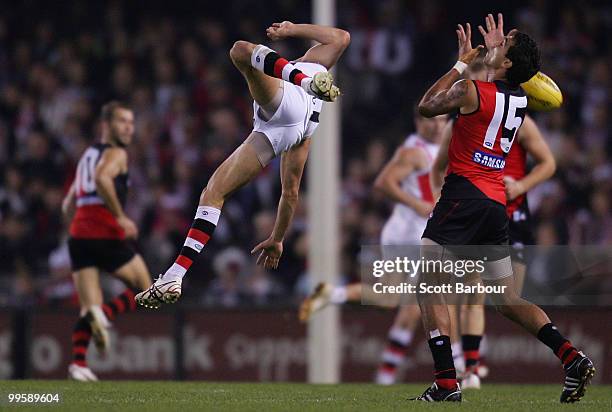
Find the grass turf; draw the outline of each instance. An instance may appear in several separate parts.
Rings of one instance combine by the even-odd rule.
[[[530,410],[545,411],[583,410],[596,411],[612,411],[612,386],[589,386],[586,396],[581,402],[570,405],[558,404],[561,385],[510,385],[484,384],[481,390],[464,391],[464,403],[427,404],[408,401],[407,398],[420,394],[428,385],[398,385],[383,387],[369,384],[316,385],[279,383],[238,383],[134,381],[107,381],[95,383],[79,383],[71,381],[4,381],[0,382],[0,410],[40,410],[48,407],[40,404],[15,406],[7,401],[8,393],[59,393],[62,401],[52,409],[74,411],[182,411],[296,411],[383,411],[406,410],[414,411],[431,410],[508,411],[514,412]]]

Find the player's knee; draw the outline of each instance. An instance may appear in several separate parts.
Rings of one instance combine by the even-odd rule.
[[[233,62],[238,65],[243,64],[249,61],[253,50],[255,46],[251,42],[240,40],[235,42],[230,50],[230,57]]]

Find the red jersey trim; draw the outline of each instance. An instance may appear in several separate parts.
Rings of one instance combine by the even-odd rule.
[[[70,235],[74,238],[93,239],[125,239],[125,234],[123,230],[119,225],[113,214],[103,205],[86,205],[77,208],[76,213],[71,223],[69,231]]]

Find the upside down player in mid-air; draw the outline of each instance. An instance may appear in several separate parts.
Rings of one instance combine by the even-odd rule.
[[[261,252],[256,262],[268,269],[277,268],[283,249],[283,240],[297,204],[300,183],[310,144],[310,139],[318,124],[323,101],[334,101],[339,93],[328,70],[334,66],[350,42],[349,33],[340,29],[307,24],[295,24],[286,21],[281,23],[275,23],[267,29],[268,37],[273,40],[295,37],[318,42],[295,62],[291,63],[266,46],[253,44],[245,41],[237,41],[230,51],[230,58],[245,78],[254,101],[254,127],[252,132],[242,144],[217,168],[201,195],[194,221],[178,257],[172,265],[150,288],[136,296],[137,303],[150,307],[158,307],[163,303],[173,303],[180,297],[183,278],[213,233],[219,219],[224,202],[233,192],[249,182],[259,174],[274,157],[281,156],[281,178],[282,192],[278,207],[276,222],[270,237],[256,246],[251,253]]]
[[[534,187],[548,179],[554,174],[556,166],[554,157],[533,119],[526,115],[517,135],[517,144],[505,158],[504,178],[507,203],[506,212],[509,219],[508,233],[511,250],[511,259],[516,290],[520,295],[524,280],[526,265],[524,246],[535,244],[531,228],[531,222],[526,193]],[[480,345],[484,332],[484,294],[475,294],[465,296],[464,303],[460,305],[460,328],[463,354],[465,358],[465,370],[461,379],[461,389],[480,389]],[[431,176],[432,191],[439,194],[448,165],[448,149],[452,135],[453,119],[446,126],[440,150],[432,168]],[[534,166],[527,173],[527,158],[528,154],[534,161]]]
[[[486,16],[486,29],[479,27],[487,48],[485,63],[492,73],[492,82],[458,80],[466,67],[474,61],[483,45],[472,50],[470,25],[465,29],[458,24],[459,59],[453,68],[436,82],[425,94],[418,105],[421,114],[428,117],[459,111],[459,116],[453,127],[453,132],[449,148],[449,166],[440,198],[422,236],[422,251],[424,259],[441,261],[457,245],[486,245],[484,271],[481,276],[483,283],[488,286],[506,287],[504,293],[490,295],[498,311],[523,327],[550,348],[562,362],[566,377],[560,400],[565,403],[580,400],[595,371],[592,361],[565,339],[540,308],[520,298],[516,291],[508,247],[508,219],[505,208],[506,201],[503,168],[517,131],[523,121],[528,100],[520,85],[536,74],[540,67],[540,55],[536,43],[526,34],[513,30],[506,37],[503,32],[503,19],[499,13],[497,25],[492,15]],[[441,401],[462,401],[451,352],[449,333],[449,315],[444,296],[436,293],[418,294],[424,328],[433,357],[435,370],[435,382],[417,400],[432,402]],[[435,285],[443,280],[443,275],[434,273],[421,273],[420,281]]]
[[[133,250],[127,239],[137,238],[137,227],[126,215],[123,209],[127,195],[128,175],[128,158],[126,148],[131,142],[134,131],[134,113],[126,106],[117,102],[111,102],[102,107],[102,141],[87,148],[78,163],[75,179],[63,203],[63,212],[70,221],[69,251],[73,272],[73,278],[80,301],[81,311],[72,336],[73,360],[69,367],[69,377],[81,381],[94,381],[99,380],[87,365],[86,356],[91,337],[99,350],[105,351],[109,345],[109,335],[107,329],[118,314],[136,309],[135,294],[149,287],[152,279],[142,257]],[[128,288],[116,298],[104,303],[99,281],[99,270],[104,270],[124,282]]]

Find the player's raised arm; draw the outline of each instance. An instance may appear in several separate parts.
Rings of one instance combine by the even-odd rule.
[[[348,46],[350,42],[350,34],[346,31],[338,28],[307,24],[295,24],[288,21],[280,23],[273,23],[267,30],[267,35],[273,40],[277,40],[290,37],[294,37],[312,40],[319,43],[308,50],[298,61],[311,62],[318,63],[329,69],[335,65],[340,57]]]
[[[254,254],[261,251],[256,264],[261,264],[267,269],[276,269],[283,250],[282,243],[293,217],[298,202],[299,190],[304,168],[308,155],[310,140],[309,138],[304,140],[301,144],[283,153],[281,159],[281,177],[282,193],[279,202],[275,224],[272,233],[269,238],[262,242],[253,249],[251,253]]]
[[[114,179],[127,168],[127,153],[123,148],[113,147],[104,151],[95,171],[95,180],[97,193],[103,200],[105,204],[111,212],[116,218],[120,226],[124,229],[126,237],[134,239],[137,235],[137,227],[125,214],[115,188]]]
[[[452,69],[438,80],[425,94],[419,103],[418,108],[420,114],[425,117],[432,117],[443,114],[446,114],[458,109],[463,113],[468,113],[477,109],[478,105],[478,96],[476,88],[472,81],[468,80],[459,80],[465,69],[475,60],[483,46],[480,45],[473,49],[471,43],[471,26],[467,22],[465,30],[462,25],[458,25],[456,31],[458,39],[459,59]]]
[[[433,207],[432,203],[420,199],[402,190],[401,183],[408,175],[417,170],[425,168],[427,162],[426,155],[422,149],[400,147],[396,151],[392,159],[387,163],[374,182],[374,188],[380,191],[393,201],[403,204],[417,212],[421,216],[426,217],[430,214]]]
[[[512,200],[521,195],[526,193],[534,187],[548,179],[555,173],[556,167],[556,162],[554,157],[537,126],[531,117],[526,116],[521,127],[518,132],[518,143],[523,146],[529,155],[534,159],[536,163],[529,173],[518,181],[505,179],[506,189],[506,193],[508,200]]]

